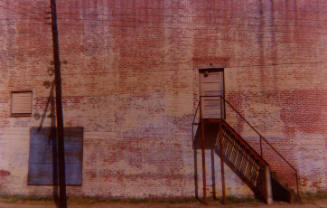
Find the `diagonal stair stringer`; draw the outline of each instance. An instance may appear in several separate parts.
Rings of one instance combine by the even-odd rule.
[[[291,202],[295,202],[297,198],[294,191],[286,186],[275,176],[271,173],[271,169],[268,164],[246,141],[223,119],[201,119],[204,124],[205,139],[204,148],[207,149],[213,149],[219,157],[220,155],[219,132],[222,131],[223,156],[223,160],[233,171],[254,193],[255,197],[268,203],[269,205],[274,200],[281,200]],[[201,136],[201,128],[199,124],[192,147],[196,149],[202,149]]]

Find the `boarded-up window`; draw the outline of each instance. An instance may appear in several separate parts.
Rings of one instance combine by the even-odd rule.
[[[32,91],[13,91],[11,94],[11,115],[14,116],[31,116],[32,112]]]

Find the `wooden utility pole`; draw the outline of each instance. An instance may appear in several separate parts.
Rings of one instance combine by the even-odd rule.
[[[62,100],[61,77],[61,67],[59,51],[59,40],[58,36],[57,17],[56,4],[56,0],[50,0],[51,6],[52,33],[53,41],[53,53],[55,72],[56,97],[56,121],[58,152],[59,176],[59,208],[66,208],[67,206],[66,190],[65,171],[65,166],[64,143],[64,132],[63,121]]]

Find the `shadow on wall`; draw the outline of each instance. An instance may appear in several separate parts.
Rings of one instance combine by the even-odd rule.
[[[58,206],[59,200],[59,175],[58,146],[56,134],[55,100],[54,95],[53,86],[52,86],[46,107],[45,107],[41,122],[39,127],[32,127],[30,130],[30,154],[29,159],[28,182],[29,185],[48,186],[53,186],[53,199]],[[82,172],[83,150],[83,127],[66,127],[64,130],[64,138],[65,142],[64,146],[65,162],[65,173],[66,185],[71,186],[80,186],[82,183]],[[50,127],[44,127],[43,123],[47,116],[51,119],[51,123]],[[50,113],[47,115],[49,109]]]
[[[56,135],[56,124],[55,109],[54,88],[54,82],[53,82],[51,87],[50,94],[48,98],[48,101],[43,113],[40,125],[38,128],[38,132],[42,131],[44,121],[47,116],[47,113],[50,106],[50,115],[47,117],[50,117],[51,121],[51,125],[50,129],[49,140],[48,142],[52,144],[52,174],[53,194],[53,198],[55,202],[56,205],[59,206],[59,194],[58,179],[59,181],[58,174],[58,153]]]

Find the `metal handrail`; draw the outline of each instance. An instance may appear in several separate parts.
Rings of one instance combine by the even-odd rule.
[[[218,97],[221,99],[230,106],[233,111],[237,113],[240,118],[255,132],[257,133],[257,134],[260,138],[260,149],[261,157],[263,156],[262,145],[262,140],[281,158],[295,173],[296,181],[296,190],[298,195],[299,195],[298,176],[297,169],[279,152],[276,149],[254,126],[248,121],[245,118],[240,112],[236,110],[234,106],[222,96],[220,95],[208,95],[206,96],[200,96],[200,100],[197,106],[193,120],[192,125],[194,125],[197,123],[194,123],[199,107],[200,103],[202,98]],[[226,120],[226,118],[223,119]]]
[[[199,102],[196,108],[196,109],[193,119],[192,123],[193,125],[197,114],[197,112],[198,111],[200,104],[200,102]]]

